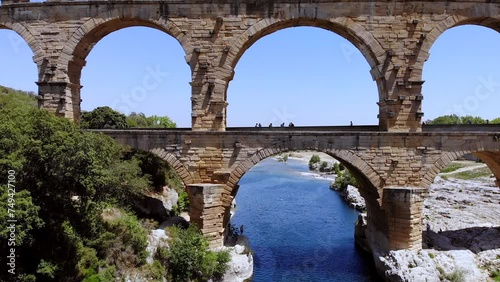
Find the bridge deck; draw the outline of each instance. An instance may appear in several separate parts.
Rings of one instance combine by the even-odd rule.
[[[226,128],[226,132],[234,133],[239,132],[243,132],[247,133],[252,132],[260,132],[264,133],[275,132],[289,132],[304,133],[319,132],[338,133],[342,132],[357,133],[398,134],[420,134],[431,133],[464,134],[472,133],[475,134],[483,132],[486,133],[500,133],[500,124],[485,124],[483,125],[426,125],[422,126],[422,132],[392,132],[380,131],[378,126],[372,125],[350,126],[306,126],[284,127],[263,127],[259,128],[255,127],[230,127]],[[116,130],[111,129],[93,130],[90,131],[104,131],[145,132],[188,132],[201,133],[206,131],[194,131],[190,128],[131,128]],[[224,133],[220,131],[207,131],[209,132]]]

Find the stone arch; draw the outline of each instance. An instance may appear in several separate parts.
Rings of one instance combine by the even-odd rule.
[[[192,45],[188,38],[172,21],[163,18],[155,19],[143,16],[148,13],[140,13],[130,18],[124,18],[117,9],[112,11],[103,13],[94,18],[90,19],[79,27],[71,36],[63,48],[59,57],[57,65],[63,72],[67,72],[67,78],[69,82],[79,85],[80,81],[81,70],[85,64],[85,59],[97,42],[109,34],[124,28],[137,26],[150,27],[162,31],[176,39],[184,50],[186,54],[191,53]]]
[[[191,174],[185,166],[178,159],[175,155],[169,152],[168,152],[161,148],[156,148],[149,151],[159,157],[165,161],[171,166],[172,166],[182,180],[185,186],[186,186],[193,183],[193,179]]]
[[[234,68],[245,51],[261,38],[280,30],[292,27],[303,26],[318,27],[336,33],[349,41],[360,50],[367,61],[371,68],[376,68],[383,60],[385,51],[376,39],[363,27],[357,23],[346,17],[336,18],[331,19],[327,17],[321,18],[309,18],[298,15],[292,15],[288,18],[269,18],[261,20],[249,28],[238,37],[230,47],[227,65]]]
[[[349,150],[341,150],[321,148],[293,148],[293,150],[314,150],[328,154],[338,160],[348,168],[353,173],[355,177],[363,183],[365,187],[364,195],[370,195],[378,199],[380,204],[382,197],[382,188],[383,180],[373,167],[357,155]],[[227,184],[230,189],[233,197],[235,193],[234,189],[237,188],[237,184],[243,175],[259,162],[266,158],[276,154],[286,152],[292,150],[291,148],[285,148],[277,145],[259,150],[244,160],[239,163],[237,167],[233,169],[228,179]]]
[[[387,244],[387,237],[388,223],[386,214],[382,206],[384,180],[372,166],[352,151],[348,150],[343,150],[331,149],[321,145],[317,146],[312,146],[304,145],[299,148],[286,147],[279,146],[282,144],[275,144],[268,147],[258,150],[253,154],[242,161],[232,170],[226,184],[230,194],[234,199],[239,188],[237,184],[241,177],[255,165],[262,160],[278,153],[286,152],[292,150],[313,150],[325,153],[335,158],[343,164],[356,178],[361,185],[359,190],[361,195],[365,200],[367,216],[367,228],[366,235],[368,239],[359,238],[359,242],[364,248],[371,249],[371,244],[364,240],[376,241],[382,245]],[[223,218],[223,226],[226,227],[230,219],[229,213],[230,207],[226,205]]]
[[[0,22],[0,29],[7,29],[11,30],[15,32],[22,37],[31,50],[33,54],[33,62],[38,65],[39,71],[42,66],[43,61],[46,57],[45,53],[37,38],[33,36],[33,34],[30,28],[25,26],[20,23],[16,22],[8,22],[4,23]]]
[[[335,17],[327,13],[319,12],[315,16],[311,16],[306,9],[289,13],[286,17],[278,18],[268,18],[260,20],[245,31],[237,38],[233,42],[229,49],[224,67],[232,75],[226,78],[227,82],[231,81],[234,74],[233,70],[241,57],[255,42],[264,37],[277,31],[292,27],[303,26],[318,27],[336,33],[349,41],[360,51],[367,61],[371,69],[371,74],[374,80],[378,80],[380,71],[378,66],[382,63],[385,57],[385,50],[371,33],[367,31],[364,27],[347,17]],[[225,85],[227,90],[228,84]]]
[[[449,29],[457,26],[466,25],[477,25],[490,28],[500,33],[500,17],[491,17],[491,13],[486,10],[481,11],[483,12],[478,11],[478,13],[485,13],[483,14],[477,14],[471,17],[462,16],[458,15],[449,16],[445,19],[436,25],[426,36],[421,46],[421,48],[416,61],[424,64],[425,61],[427,61],[430,55],[430,50],[433,45],[438,38],[440,36]]]
[[[427,170],[424,172],[420,186],[427,189],[432,183],[441,170],[448,166],[453,161],[467,154],[471,154],[477,157],[486,163],[487,166],[491,169],[497,180],[497,185],[500,187],[500,166],[500,144],[496,146],[492,145],[476,144],[472,145],[466,145],[453,151],[446,152],[442,156],[429,166]]]

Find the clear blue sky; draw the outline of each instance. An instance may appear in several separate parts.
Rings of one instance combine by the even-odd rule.
[[[369,73],[369,66],[359,51],[349,42],[337,34],[317,28],[295,27],[276,32],[259,40],[247,50],[237,65],[234,78],[228,89],[228,126],[253,126],[257,121],[264,125],[292,121],[297,125],[337,125],[348,124],[351,120],[356,124],[378,124],[377,88]],[[191,127],[190,70],[184,59],[184,53],[178,42],[170,36],[152,28],[135,27],[114,32],[101,40],[87,57],[87,64],[82,73],[82,108],[87,111],[99,106],[114,106],[127,114],[131,111],[143,112],[147,115],[168,115],[181,127]],[[451,113],[477,115],[490,119],[500,116],[500,37],[496,31],[477,26],[461,26],[446,31],[436,42],[431,50],[431,55],[424,68],[424,120]],[[15,32],[0,29],[0,85],[26,90],[36,91],[37,70],[30,50]],[[144,86],[143,80],[152,68],[167,74],[153,87],[149,87],[143,100],[132,106],[122,107],[121,98]]]

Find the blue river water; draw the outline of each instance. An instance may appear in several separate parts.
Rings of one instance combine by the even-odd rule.
[[[250,246],[254,254],[254,282],[287,281],[378,281],[373,264],[369,256],[356,248],[354,242],[354,224],[357,218],[357,212],[348,206],[336,192],[328,188],[330,181],[303,175],[308,169],[307,164],[301,161],[289,159],[287,163],[280,163],[271,157],[259,163],[243,176],[239,183],[240,188],[236,197],[236,212],[230,222],[235,226],[244,225],[244,234],[249,238]]]

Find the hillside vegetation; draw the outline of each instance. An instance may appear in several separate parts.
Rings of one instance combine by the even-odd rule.
[[[185,233],[175,228],[171,230],[171,240],[181,247],[188,238],[180,238],[175,234],[188,234],[196,239],[197,244],[192,244],[190,249],[173,253],[166,248],[160,248],[152,264],[146,263],[147,233],[159,223],[145,218],[141,219],[134,213],[133,200],[168,183],[182,190],[182,182],[163,161],[148,153],[135,151],[120,146],[107,136],[84,131],[67,119],[56,117],[44,110],[36,109],[37,102],[33,94],[0,87],[0,204],[0,252],[5,256],[15,251],[15,263],[8,268],[13,272],[1,271],[0,281],[112,281],[126,278],[131,272],[152,281],[161,281],[165,278],[179,277],[179,269],[189,269],[192,273],[186,273],[176,280],[218,277],[224,272],[228,257],[208,250],[208,243],[193,226]],[[192,258],[195,254],[199,258],[196,262],[202,269],[191,270]]]

